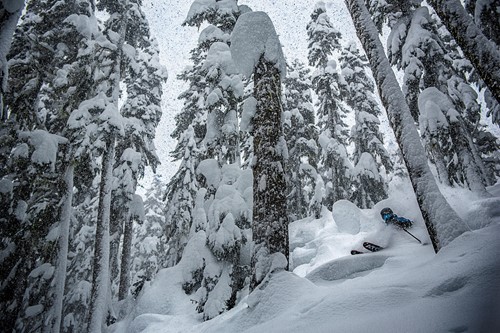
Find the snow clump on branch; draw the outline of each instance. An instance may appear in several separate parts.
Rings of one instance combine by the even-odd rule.
[[[249,78],[262,55],[266,61],[273,62],[280,72],[281,76],[284,77],[286,72],[286,64],[279,39],[272,22],[268,15],[263,12],[249,12],[240,16],[232,33],[231,38],[231,52],[233,59],[241,74]]]

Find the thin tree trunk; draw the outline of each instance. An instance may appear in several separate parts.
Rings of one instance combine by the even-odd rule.
[[[105,316],[109,310],[110,276],[109,272],[110,250],[110,235],[109,231],[110,219],[110,211],[113,173],[112,175],[115,150],[115,140],[113,136],[108,142],[106,146],[106,152],[103,156],[103,164],[102,177],[100,187],[98,214],[96,229],[96,236],[94,257],[92,286],[88,332],[91,333],[97,333],[101,332],[105,322]]]
[[[475,24],[472,17],[468,15],[466,11],[459,0],[429,0],[428,2],[434,9],[443,23],[456,41],[466,56],[471,62],[488,88],[499,104],[500,102],[500,55],[494,43],[489,40]]]
[[[61,211],[61,220],[59,230],[60,228],[58,262],[56,270],[55,283],[55,291],[53,327],[49,331],[57,333],[61,331],[61,324],[63,312],[63,304],[65,287],[67,270],[68,251],[69,241],[69,231],[72,213],[73,188],[74,176],[74,171],[75,167],[73,163],[69,164],[66,170],[64,178],[66,187],[64,201]]]
[[[363,1],[364,0],[344,0],[349,10],[359,38],[368,57],[377,85],[382,102],[387,111],[389,120],[402,153],[423,218],[436,253],[455,238],[467,230],[463,221],[449,205],[439,190],[428,165],[425,151],[422,145],[410,111],[400,87],[384,52],[383,47],[379,39],[378,32]]]
[[[131,251],[132,247],[133,231],[133,220],[128,213],[129,216],[125,224],[124,232],[124,236],[122,250],[121,266],[120,275],[120,283],[119,287],[118,300],[122,300],[126,298],[128,294],[130,277]]]
[[[0,18],[0,122],[8,120],[8,113],[6,107],[4,107],[4,94],[7,90],[8,70],[7,55],[9,51],[13,35],[22,12],[22,8],[13,13],[8,12],[5,8],[2,8],[3,14]],[[0,4],[1,8],[4,4]]]

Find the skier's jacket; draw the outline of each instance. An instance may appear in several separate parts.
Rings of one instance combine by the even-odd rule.
[[[407,229],[411,227],[413,223],[414,222],[410,220],[403,217],[400,217],[395,214],[388,214],[383,217],[386,224],[392,224],[403,229]]]

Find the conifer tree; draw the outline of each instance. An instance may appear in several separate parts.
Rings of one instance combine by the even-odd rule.
[[[429,5],[433,7],[439,17],[460,47],[467,59],[472,63],[478,74],[490,91],[497,103],[500,103],[500,53],[498,48],[498,44],[488,39],[478,26],[474,23],[473,19],[469,16],[459,0],[429,0]],[[493,19],[496,23],[498,29],[498,15]]]
[[[324,3],[318,2],[312,14],[307,29],[309,43],[308,50],[309,65],[316,67],[312,80],[313,87],[318,97],[318,118],[320,154],[319,159],[319,169],[326,184],[326,196],[323,203],[328,209],[332,209],[333,205],[337,200],[346,199],[350,196],[350,172],[352,168],[349,161],[346,148],[347,142],[347,126],[344,121],[347,111],[343,104],[339,85],[341,78],[338,71],[336,62],[329,59],[334,51],[340,51],[341,47],[339,41],[341,34],[334,29],[327,14]]]
[[[185,100],[183,108],[176,117],[176,127],[171,136],[179,142],[172,153],[173,160],[181,160],[181,165],[167,187],[166,198],[168,200],[166,210],[167,235],[169,252],[164,260],[169,267],[178,263],[185,247],[193,218],[192,214],[196,195],[199,189],[196,172],[199,163],[206,158],[220,158],[222,163],[239,160],[239,152],[237,148],[238,138],[236,111],[237,95],[234,89],[238,83],[227,76],[217,57],[219,52],[214,49],[210,61],[206,62],[208,52],[214,43],[228,43],[230,34],[239,14],[239,8],[236,1],[215,2],[209,6],[199,6],[199,0],[194,0],[183,25],[199,27],[204,21],[211,24],[201,32],[197,47],[191,51],[192,67],[181,74],[178,78],[189,83],[188,89],[180,94],[179,99]],[[191,180],[189,186],[184,186],[186,179]],[[224,141],[224,151],[221,145]]]
[[[157,47],[154,41],[150,39],[148,25],[140,6],[142,2],[133,0],[110,0],[99,2],[99,8],[108,12],[109,17],[105,24],[104,33],[114,45],[108,48],[102,48],[99,54],[100,66],[98,70],[102,72],[105,79],[98,83],[95,91],[101,104],[96,106],[101,112],[99,119],[102,123],[96,135],[97,145],[102,147],[102,167],[100,183],[93,278],[91,298],[89,331],[100,331],[104,324],[105,316],[115,316],[110,309],[111,302],[110,285],[111,274],[108,266],[112,263],[111,270],[119,260],[117,247],[114,243],[124,230],[122,226],[127,223],[125,242],[123,247],[122,262],[126,267],[122,267],[120,296],[124,297],[128,292],[129,257],[131,246],[131,220],[137,213],[137,205],[133,193],[145,164],[154,166],[158,163],[153,144],[154,130],[160,119],[161,82],[166,78],[165,72],[159,64]],[[128,212],[124,218],[111,219],[111,199],[113,187],[113,171],[116,161],[120,161],[115,173],[127,181],[115,183],[122,186],[121,200],[123,211]],[[124,81],[127,94],[127,99],[119,111],[120,84]],[[115,159],[115,151],[121,154]]]
[[[377,102],[374,97],[375,87],[371,79],[366,73],[367,61],[366,57],[360,53],[355,44],[351,43],[348,47],[344,48],[340,58],[343,78],[346,82],[343,93],[347,103],[355,112],[355,124],[351,131],[351,137],[355,147],[353,158],[355,167],[353,173],[354,188],[352,199],[360,208],[370,208],[376,203],[387,197],[387,186],[382,174],[382,165],[386,173],[392,171],[392,163],[390,157],[383,144],[383,139],[379,129],[380,122],[378,118],[381,112]]]
[[[251,290],[255,289],[273,270],[288,269],[289,248],[288,243],[288,220],[286,210],[286,198],[285,163],[288,154],[282,128],[281,78],[285,73],[286,67],[280,44],[273,25],[269,17],[263,12],[254,12],[241,15],[233,32],[232,37],[231,52],[234,59],[238,59],[238,66],[243,76],[250,77],[253,73],[254,85],[255,110],[252,122],[254,159],[252,166],[253,178],[253,217],[252,226],[253,246],[251,264],[252,275],[250,285]],[[253,40],[255,45],[246,41]]]
[[[143,177],[145,167],[149,166],[155,171],[159,162],[153,141],[156,129],[161,117],[161,105],[162,84],[167,78],[166,70],[159,64],[159,54],[157,42],[150,36],[149,25],[140,5],[140,2],[132,1],[126,15],[130,23],[127,28],[125,41],[127,49],[125,59],[128,69],[123,79],[127,93],[127,97],[120,111],[124,121],[125,136],[117,142],[117,161],[114,171],[115,176],[113,208],[113,215],[116,223],[112,223],[113,229],[113,246],[117,252],[121,234],[128,240],[131,241],[132,235],[131,220],[133,216],[132,211],[138,207],[135,193],[139,179]],[[128,283],[130,266],[123,263],[118,265],[119,256],[116,252],[110,256],[114,262],[112,276],[115,280],[120,271],[120,289],[124,294],[129,292],[123,285]],[[130,253],[132,243],[123,241],[122,250]],[[122,251],[121,261],[130,260]],[[125,298],[123,293],[119,298]]]
[[[24,5],[24,0],[16,0],[7,2],[3,0],[0,4],[0,45],[3,45],[0,49],[0,122],[7,120],[8,114],[7,110],[4,106],[4,95],[8,88],[8,69],[7,56],[15,29],[22,12]]]
[[[426,161],[421,158],[425,153],[417,132],[408,106],[380,42],[377,29],[365,5],[363,0],[345,0],[346,4],[356,29],[357,35],[362,44],[370,64],[382,102],[386,109],[390,123],[402,152],[424,221],[435,251],[437,252],[466,230],[465,224],[449,205],[439,190],[428,166]]]
[[[189,256],[193,248],[201,252],[200,261],[187,267],[184,290],[193,296],[193,300],[197,302],[197,309],[206,321],[234,306],[239,293],[244,288],[248,263],[240,261],[246,257],[242,250],[248,239],[250,213],[247,202],[242,198],[249,184],[241,183],[243,178],[240,163],[239,131],[237,110],[243,94],[244,86],[231,57],[229,46],[229,34],[242,10],[249,10],[237,5],[237,1],[217,1],[207,6],[200,6],[199,1],[194,1],[184,24],[196,27],[204,21],[211,24],[201,32],[197,50],[191,53],[199,57],[192,59],[199,62],[185,79],[197,78],[182,96],[188,98],[178,120],[175,136],[184,129],[186,136],[181,136],[175,152],[185,151],[184,158],[179,169],[167,189],[167,234],[169,245],[167,264],[172,265],[182,261],[183,254]],[[186,179],[190,179],[189,185],[185,183]],[[183,127],[189,125],[187,132]]]
[[[289,152],[289,157],[287,165],[287,171],[288,191],[287,189],[289,218],[291,221],[304,218],[308,215],[309,206],[313,196],[317,174],[317,155],[318,151],[317,142],[318,133],[315,124],[315,119],[314,110],[312,104],[310,71],[298,60],[294,60],[288,68],[287,77],[283,80],[284,88],[284,120],[283,127],[285,138]]]
[[[426,146],[430,154],[429,159],[436,164],[440,180],[447,184],[464,186],[479,192],[485,192],[484,186],[488,184],[486,170],[471,136],[471,127],[466,125],[470,121],[475,122],[479,115],[479,108],[476,101],[477,96],[471,87],[467,85],[466,76],[462,74],[463,68],[455,69],[456,63],[464,63],[464,61],[452,61],[453,54],[459,54],[451,49],[452,45],[445,43],[438,32],[436,23],[430,15],[426,7],[420,7],[419,1],[414,1],[411,7],[398,6],[391,7],[386,4],[384,10],[387,16],[399,17],[393,24],[388,43],[389,47],[388,54],[391,63],[396,65],[405,71],[403,89],[414,119],[418,122],[420,117],[418,100],[422,90],[433,86],[452,98],[455,111],[445,112],[449,126],[446,132],[449,136],[443,137],[444,133],[439,134],[442,140],[441,145],[432,145],[430,140]],[[426,138],[430,138],[429,132],[422,132]],[[424,125],[423,129],[430,129]],[[438,153],[437,148],[443,150]],[[442,161],[437,160],[442,157]],[[403,7],[407,10],[402,11]]]
[[[18,147],[24,147],[23,159],[31,157],[33,165],[28,165],[21,184],[27,182],[22,191],[31,198],[26,204],[25,226],[39,230],[36,234],[20,232],[19,250],[16,254],[22,258],[16,269],[10,270],[10,274],[15,275],[18,268],[24,274],[29,274],[31,278],[20,278],[27,284],[17,284],[27,289],[21,302],[18,295],[13,298],[21,308],[17,313],[17,329],[29,330],[43,322],[48,329],[58,331],[62,321],[68,251],[69,233],[72,208],[76,146],[68,122],[73,112],[88,95],[92,80],[90,72],[91,62],[86,51],[91,43],[88,31],[92,31],[92,8],[90,3],[83,1],[78,4],[68,3],[30,3],[26,10],[25,19],[20,26],[13,45],[11,61],[13,74],[10,84],[16,91],[7,100],[11,115],[10,124],[16,124],[20,141]],[[64,149],[58,149],[56,142],[63,142],[61,136],[66,136]],[[78,21],[89,23],[90,30],[82,29],[82,25],[74,24]],[[44,312],[33,314],[31,309],[44,306]],[[40,271],[53,272],[49,274],[31,274],[31,271]],[[42,153],[43,144],[52,149]],[[42,175],[32,180],[35,170]],[[23,255],[24,251],[34,252],[32,256]],[[11,160],[12,166],[20,161]],[[49,246],[54,251],[45,251]],[[40,170],[37,164],[43,165]],[[57,163],[53,160],[57,156]]]
[[[166,244],[164,232],[165,226],[164,204],[163,199],[166,184],[163,181],[160,176],[155,175],[151,185],[146,191],[144,205],[145,215],[145,219],[143,223],[134,224],[134,236],[132,251],[131,279],[132,291],[132,296],[137,297],[147,280],[152,281],[159,269],[165,265],[161,261],[162,255],[166,250],[165,246]]]

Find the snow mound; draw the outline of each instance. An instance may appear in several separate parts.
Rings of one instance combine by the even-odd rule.
[[[322,281],[331,281],[352,278],[368,274],[372,270],[381,267],[390,256],[379,253],[368,253],[368,254],[343,257],[325,264],[313,270],[313,271],[306,275],[306,278],[315,283]]]
[[[267,14],[263,12],[249,12],[240,16],[231,35],[231,52],[233,59],[241,74],[249,78],[262,55],[265,60],[272,62],[279,70],[283,78],[286,73],[286,63],[278,36],[271,20]]]
[[[463,219],[467,216],[469,224],[477,226],[478,230],[465,232],[435,254],[431,245],[421,245],[405,233],[387,226],[381,222],[379,212],[382,207],[392,207],[395,213],[416,221],[411,231],[423,240],[424,227],[414,197],[405,195],[409,192],[393,182],[390,198],[379,203],[372,209],[360,210],[348,203],[339,204],[345,209],[344,217],[360,214],[360,230],[356,235],[340,231],[332,214],[325,208],[320,219],[303,219],[290,224],[290,251],[294,269],[293,273],[282,271],[272,273],[256,290],[244,298],[231,310],[203,323],[190,301],[193,295],[186,295],[182,290],[183,274],[190,273],[199,265],[204,249],[187,245],[190,250],[178,266],[160,271],[152,285],[147,285],[137,303],[135,312],[128,319],[117,324],[112,332],[144,332],[148,333],[193,332],[320,332],[500,332],[500,286],[497,281],[500,274],[500,242],[500,209],[498,204],[500,185],[488,189],[495,197],[481,198],[469,191],[458,192],[450,188],[441,188]],[[360,244],[364,241],[378,242],[379,233],[391,235],[392,240],[384,251],[353,256],[348,253],[353,249],[362,249]],[[224,181],[233,182],[235,177],[230,171]],[[208,258],[207,268],[213,259]]]
[[[340,232],[352,234],[356,234],[360,232],[361,211],[356,205],[351,202],[347,200],[341,200],[334,203],[332,209],[333,219],[334,219],[339,231]]]

